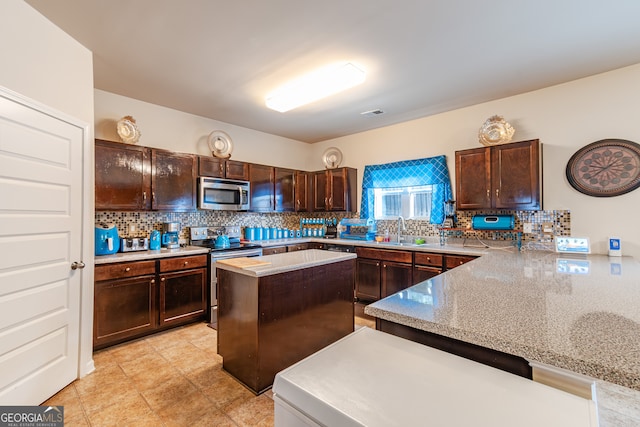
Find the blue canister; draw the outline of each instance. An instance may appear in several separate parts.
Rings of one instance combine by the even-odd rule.
[[[278,229],[277,232],[277,238],[280,239],[284,238],[284,230],[282,229]]]
[[[256,240],[256,231],[255,227],[245,227],[244,233],[245,239],[251,241]]]
[[[269,232],[270,234],[270,238],[272,239],[276,239],[278,238],[277,233],[278,235],[278,229],[274,227],[272,227]]]
[[[255,229],[255,239],[258,240],[263,240],[263,229],[259,227],[258,227],[256,228]]]
[[[270,233],[270,229],[266,227],[263,227],[262,230],[262,239],[266,240],[271,239]]]
[[[160,231],[156,230],[152,230],[150,234],[149,241],[149,249],[152,250],[159,250],[161,246],[161,236]]]

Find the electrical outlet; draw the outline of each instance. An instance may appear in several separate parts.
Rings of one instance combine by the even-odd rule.
[[[553,225],[553,223],[551,222],[546,222],[542,223],[542,232],[545,234],[554,234]]]
[[[533,231],[533,227],[532,223],[528,222],[525,222],[523,225],[523,232],[526,233],[532,233]]]

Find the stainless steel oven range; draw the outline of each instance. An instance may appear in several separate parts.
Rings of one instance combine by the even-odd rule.
[[[190,227],[190,245],[199,246],[210,248],[211,265],[210,272],[211,272],[209,293],[210,309],[208,319],[212,328],[217,329],[217,289],[216,268],[215,264],[217,260],[241,257],[256,257],[262,255],[262,248],[259,244],[241,243],[240,238],[241,235],[240,226],[201,226],[201,227]],[[216,248],[216,240],[218,236],[228,236],[228,246],[225,239],[223,239],[224,245],[219,244]]]

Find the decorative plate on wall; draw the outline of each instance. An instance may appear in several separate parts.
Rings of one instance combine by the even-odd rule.
[[[634,190],[640,186],[640,145],[630,141],[619,139],[603,139],[587,145],[578,150],[568,161],[566,169],[566,175],[569,182],[576,190],[587,195],[598,197],[609,197],[621,195]]]
[[[342,153],[338,148],[334,147],[329,147],[331,148],[326,149],[322,156],[322,160],[326,168],[331,169],[339,167],[342,161]]]
[[[124,143],[132,144],[136,144],[138,142],[141,135],[137,127],[135,119],[131,116],[125,116],[119,120],[116,125],[118,134]]]
[[[486,120],[478,132],[479,142],[484,145],[487,146],[502,144],[510,142],[514,134],[515,130],[502,116],[494,115]]]
[[[230,158],[233,148],[233,144],[230,137],[227,133],[223,131],[218,130],[210,133],[208,137],[208,145],[211,151],[213,156],[221,158]]]

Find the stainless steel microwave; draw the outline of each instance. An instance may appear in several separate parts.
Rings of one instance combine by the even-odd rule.
[[[218,178],[200,177],[198,185],[198,205],[199,209],[212,210],[247,211],[250,207],[250,183],[246,181],[232,180]]]

